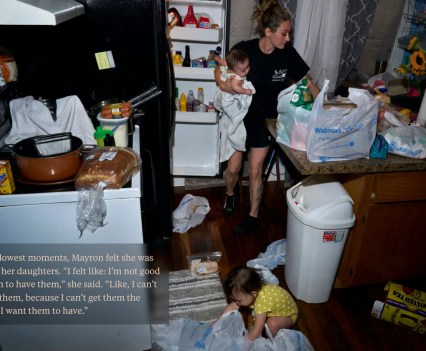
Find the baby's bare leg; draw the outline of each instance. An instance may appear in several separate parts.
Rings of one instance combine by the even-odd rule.
[[[282,329],[286,329],[290,328],[293,324],[293,320],[289,317],[268,317],[266,321],[266,325],[267,324],[270,331],[274,337],[275,337],[279,330]]]

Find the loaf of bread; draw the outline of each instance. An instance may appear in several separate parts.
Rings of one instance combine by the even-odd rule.
[[[117,189],[122,187],[131,179],[133,175],[140,171],[142,161],[139,155],[130,148],[126,147],[102,147],[93,149],[84,161],[76,176],[75,183],[76,190],[87,189],[92,189],[97,187],[99,183],[103,183],[105,188]]]

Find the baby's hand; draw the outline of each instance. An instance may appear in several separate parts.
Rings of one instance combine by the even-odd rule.
[[[240,307],[234,302],[231,302],[226,308],[224,312],[225,313],[235,310],[236,310]]]

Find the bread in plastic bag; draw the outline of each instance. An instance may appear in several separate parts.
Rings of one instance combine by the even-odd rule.
[[[140,170],[142,162],[140,156],[129,147],[117,147],[113,146],[109,147],[94,148],[84,161],[76,176],[75,183],[76,190],[85,189],[92,189],[102,182],[105,188],[118,189],[122,187]]]

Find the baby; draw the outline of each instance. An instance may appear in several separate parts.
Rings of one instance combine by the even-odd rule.
[[[231,85],[234,91],[239,94],[253,95],[253,90],[244,88],[243,85],[246,80],[246,76],[250,70],[249,59],[246,53],[239,49],[233,49],[226,54],[225,59],[218,57],[215,58],[220,67],[221,73],[220,79],[223,81],[230,79]]]
[[[248,328],[249,331],[248,338],[252,341],[261,336],[265,323],[274,337],[280,329],[289,328],[295,323],[298,315],[298,309],[296,303],[288,292],[284,289],[277,285],[265,284],[259,274],[255,269],[244,266],[233,268],[229,274],[224,284],[224,288],[228,301],[232,301],[225,310],[224,313],[237,309],[242,306],[251,308],[254,321],[253,325],[250,325],[250,318]]]

